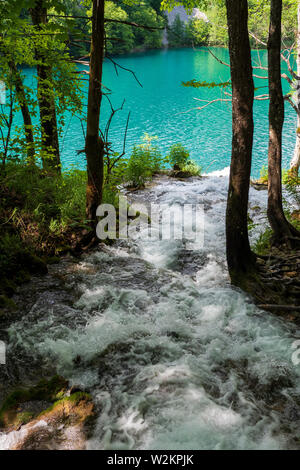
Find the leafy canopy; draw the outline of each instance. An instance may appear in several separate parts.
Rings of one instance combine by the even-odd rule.
[[[162,0],[161,7],[166,10],[171,11],[174,7],[182,5],[183,6],[188,10],[186,11],[190,11],[194,8],[207,8],[209,3],[209,0]]]

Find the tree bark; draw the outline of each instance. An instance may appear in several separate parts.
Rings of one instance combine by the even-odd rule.
[[[290,168],[290,172],[293,177],[297,177],[299,172],[300,162],[300,80],[297,80],[296,100],[297,114],[297,122],[296,141],[294,153],[291,163]],[[298,3],[298,9],[297,16],[298,20],[297,39],[297,76],[300,77],[300,0]]]
[[[52,69],[51,65],[47,64],[47,59],[44,51],[36,49],[36,58],[38,62],[37,66],[38,84],[38,98],[40,114],[42,143],[42,159],[44,169],[55,171],[60,174],[61,167],[59,147],[58,130],[56,112],[56,106],[53,91],[49,86],[49,81],[51,84],[52,73]],[[47,9],[44,5],[44,0],[36,0],[34,8],[31,9],[31,16],[33,24],[39,29],[47,23]]]
[[[248,30],[248,7],[247,0],[226,0],[229,40],[229,44],[232,90],[233,135],[232,144],[232,151],[226,221],[227,259],[229,272],[232,282],[237,285],[241,285],[244,275],[253,269],[255,257],[250,248],[247,219],[248,211],[248,204],[254,129],[253,115],[254,87],[251,58],[251,51]]]
[[[270,104],[269,109],[269,141],[268,164],[268,219],[274,234],[274,241],[279,242],[283,241],[298,235],[298,231],[288,222],[284,214],[282,202],[282,134],[284,119],[284,102],[281,77],[281,34],[282,0],[271,0],[271,7],[270,24],[268,44],[268,63],[269,85]]]
[[[86,144],[85,149],[87,161],[87,170],[88,176],[86,206],[87,219],[92,222],[96,222],[96,211],[102,200],[104,155],[104,143],[99,134],[100,115],[102,96],[102,72],[105,42],[104,19],[104,0],[93,0],[92,38],[91,45],[89,87],[88,102],[87,125]]]

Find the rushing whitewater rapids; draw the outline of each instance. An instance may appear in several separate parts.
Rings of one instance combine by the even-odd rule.
[[[224,220],[228,181],[226,177],[211,176],[189,182],[174,181],[164,177],[158,178],[156,185],[135,195],[134,200],[173,205],[201,202],[206,210],[204,248],[196,245],[187,247],[184,241],[144,241],[142,233],[135,241],[123,241],[88,255],[80,262],[67,259],[51,269],[47,276],[21,288],[22,317],[8,328],[8,368],[11,376],[7,380],[28,380],[40,371],[57,372],[92,394],[99,412],[93,436],[87,443],[87,449],[279,449],[299,448],[300,426],[300,366],[292,364],[293,343],[300,338],[300,330],[293,324],[257,309],[245,295],[230,286],[225,263]],[[259,225],[264,217],[258,207],[265,207],[267,192],[251,189],[250,214]],[[0,437],[0,449],[11,448],[21,436],[22,430]]]

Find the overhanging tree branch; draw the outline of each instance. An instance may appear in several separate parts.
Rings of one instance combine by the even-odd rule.
[[[133,22],[123,20],[111,19],[105,18],[104,21],[106,23],[115,23],[122,24],[138,28],[140,28],[151,31],[163,30],[165,29],[165,25],[164,27],[157,27],[145,25],[143,25]]]

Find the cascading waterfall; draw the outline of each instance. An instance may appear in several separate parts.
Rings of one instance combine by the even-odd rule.
[[[300,331],[296,326],[257,309],[246,295],[230,286],[225,261],[224,219],[228,181],[226,177],[211,176],[191,182],[172,181],[166,177],[160,178],[155,186],[135,194],[135,200],[177,206],[201,201],[205,208],[205,238],[204,247],[182,241],[144,240],[142,232],[134,240],[121,242],[88,255],[79,263],[67,260],[57,267],[53,267],[44,281],[36,280],[26,289],[28,297],[34,299],[29,311],[9,328],[9,357],[20,376],[28,374],[35,367],[42,370],[53,369],[73,383],[91,392],[98,409],[97,423],[92,437],[87,444],[88,449],[283,449],[299,447],[300,398],[300,367],[292,363],[293,343],[300,338]],[[252,216],[259,225],[264,219],[263,211],[257,211],[257,206],[265,207],[267,193],[251,190]],[[18,433],[0,436],[0,448],[9,448],[18,437]]]

